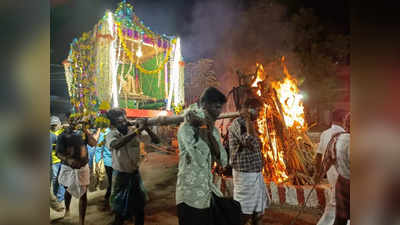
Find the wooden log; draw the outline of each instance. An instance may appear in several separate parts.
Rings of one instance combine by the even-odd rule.
[[[150,126],[158,126],[177,125],[185,120],[183,115],[176,115],[174,116],[161,116],[150,118],[147,121],[147,125]],[[240,116],[240,113],[238,112],[231,112],[227,113],[224,113],[220,115],[217,119],[220,120],[218,119],[234,118]],[[131,123],[135,123],[135,120],[130,120]]]
[[[311,146],[313,150],[315,149],[315,145],[308,136],[305,132],[302,134],[304,141],[305,139],[305,142]]]
[[[278,110],[277,110],[280,115],[283,125],[283,127],[287,129],[286,123],[284,119],[283,110],[282,106],[279,100],[277,93],[275,89],[272,89],[273,98],[272,96],[273,101],[276,103],[276,104],[278,108]]]

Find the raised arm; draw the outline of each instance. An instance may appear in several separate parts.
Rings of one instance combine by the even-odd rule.
[[[97,145],[97,143],[100,133],[100,128],[97,129],[96,133],[92,134],[89,130],[85,128],[84,130],[83,130],[87,138],[88,144],[89,146],[93,147]]]
[[[78,169],[85,165],[88,161],[87,152],[86,150],[86,157],[85,158],[85,153],[82,153],[83,159],[77,159],[73,157],[73,154],[68,153],[73,150],[71,146],[66,152],[57,151],[56,153],[57,157],[61,160],[63,164],[67,165],[75,169]],[[84,148],[86,149],[86,147]]]
[[[228,129],[229,131],[229,136],[228,134],[229,142],[229,147],[231,156],[236,154],[239,151],[243,141],[240,137],[240,135],[238,134],[236,121],[234,121]]]
[[[217,136],[216,139],[218,143],[220,156],[218,164],[219,163],[222,167],[226,167],[228,165],[228,161],[227,160],[228,156],[226,150],[220,140],[220,135],[219,131],[215,128],[214,129],[214,136]]]
[[[159,144],[160,143],[160,139],[159,138],[149,127],[145,127],[144,130],[148,133],[151,138],[151,141],[156,144]]]
[[[109,142],[109,146],[107,147],[111,150],[117,150],[121,148],[121,147],[125,145],[138,135],[139,135],[141,131],[139,129],[136,129],[129,131],[128,134],[119,138],[117,138],[114,136]]]

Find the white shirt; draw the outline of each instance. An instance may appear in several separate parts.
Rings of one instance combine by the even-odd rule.
[[[317,153],[324,155],[325,152],[328,144],[334,134],[340,132],[345,132],[345,131],[341,126],[333,124],[330,128],[322,132],[320,138],[320,142],[317,149]]]
[[[320,142],[317,149],[317,153],[324,155],[327,148],[327,146],[333,135],[339,132],[345,132],[345,130],[340,126],[333,124],[331,127],[323,132],[322,133],[320,137]],[[334,166],[332,166],[327,172],[327,176],[329,184],[331,185],[331,194],[329,203],[332,207],[336,205],[335,196],[335,187],[338,176],[338,172]]]
[[[114,128],[106,135],[105,142],[106,147],[111,150],[112,154],[112,168],[118,171],[123,172],[131,173],[136,171],[139,167],[140,157],[140,147],[139,142],[142,141],[141,135],[139,135],[134,138],[129,142],[117,150],[114,149],[110,146],[112,142],[123,136],[118,130]]]
[[[350,134],[346,133],[338,136],[336,143],[337,164],[337,169],[339,174],[343,177],[347,179],[350,179]]]

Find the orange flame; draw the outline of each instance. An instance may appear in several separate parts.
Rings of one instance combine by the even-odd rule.
[[[256,80],[252,83],[251,87],[258,87],[258,82],[264,81],[262,79],[262,74],[264,73],[264,69],[262,65],[263,64],[256,63],[257,69],[257,75]],[[257,92],[258,96],[261,96],[261,90],[258,90]]]
[[[282,112],[287,127],[291,127],[295,126],[295,128],[299,129],[303,128],[305,124],[304,115],[304,107],[302,101],[303,95],[299,94],[299,90],[297,86],[297,81],[289,74],[286,66],[284,63],[284,57],[282,57],[283,72],[286,76],[283,82],[272,82],[272,86],[276,91],[280,102],[282,106]]]
[[[276,101],[274,105],[269,105],[265,102],[263,106],[263,109],[260,113],[257,123],[259,135],[262,143],[262,153],[267,162],[263,170],[264,177],[268,177],[274,181],[279,183],[287,181],[289,177],[288,176],[284,156],[284,151],[282,143],[278,140],[276,131],[272,124],[267,124],[268,113],[272,113],[272,107],[279,109]],[[276,91],[279,102],[282,107],[282,113],[286,126],[297,129],[303,128],[305,126],[304,113],[304,108],[302,102],[302,97],[299,93],[299,89],[297,87],[297,81],[289,74],[285,64],[284,63],[284,56],[282,59],[283,71],[287,78],[280,82],[272,82],[271,87]],[[258,86],[258,82],[262,81],[264,70],[262,65],[257,63],[258,70],[256,79],[251,86],[254,87],[258,87],[257,95],[261,96],[262,95],[260,87]]]

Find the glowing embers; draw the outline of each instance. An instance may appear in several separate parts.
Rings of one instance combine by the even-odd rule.
[[[268,180],[271,180],[280,183],[286,181],[288,177],[285,164],[283,148],[281,146],[280,140],[278,139],[276,134],[275,127],[266,119],[271,117],[271,107],[264,103],[263,105],[263,109],[260,114],[257,123],[259,135],[262,143],[262,153],[265,159],[265,163],[263,173],[264,177]],[[267,171],[264,171],[266,167]]]

